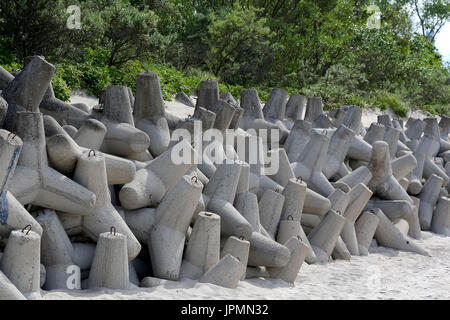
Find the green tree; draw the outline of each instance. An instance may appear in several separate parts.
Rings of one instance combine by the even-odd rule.
[[[412,0],[415,12],[419,21],[422,33],[427,39],[433,42],[443,26],[449,21],[450,17],[450,1],[446,0],[432,0],[422,1],[422,5],[419,0]]]
[[[207,54],[206,62],[211,71],[225,81],[233,83],[240,80],[241,84],[246,84],[258,78],[258,70],[262,69],[265,56],[269,54],[270,46],[270,40],[274,35],[266,24],[267,20],[257,16],[259,10],[252,7],[244,9],[238,6],[234,6],[233,10],[227,12],[222,20],[213,13],[211,25],[208,28],[209,37],[205,40],[209,47]]]

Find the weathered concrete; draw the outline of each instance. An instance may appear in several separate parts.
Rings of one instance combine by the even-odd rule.
[[[90,214],[82,217],[81,225],[85,233],[96,242],[101,233],[107,232],[112,225],[116,228],[117,232],[126,236],[128,259],[131,261],[137,256],[141,249],[141,245],[120,215],[111,203],[111,196],[108,188],[106,174],[105,160],[102,154],[96,154],[92,152],[84,152],[78,161],[74,176],[74,180],[95,193],[96,197],[95,205]]]
[[[306,109],[304,119],[305,120],[312,123],[319,115],[323,114],[323,109],[322,98],[320,97],[309,97],[307,101]]]
[[[431,230],[432,232],[448,236],[450,236],[450,198],[446,197],[440,197],[437,203],[436,208],[434,212],[431,224]]]
[[[218,215],[208,212],[200,212],[196,220],[185,251],[181,267],[180,274],[181,278],[185,277],[193,279],[197,279],[215,265],[217,264],[220,258],[220,218]]]
[[[92,211],[95,203],[95,196],[92,192],[61,174],[48,166],[45,138],[42,114],[33,112],[18,112],[16,118],[16,133],[21,136],[24,142],[19,160],[13,178],[15,183],[10,185],[10,191],[20,203],[25,204],[31,203],[34,205],[75,214],[86,215]]]
[[[298,120],[303,119],[306,109],[307,99],[306,97],[302,95],[297,93],[293,93],[289,98],[287,102],[285,112],[285,116],[293,120]]]
[[[325,163],[327,164],[323,166],[322,171],[327,179],[329,179],[335,175],[339,170],[342,165],[350,146],[351,140],[354,137],[355,133],[353,130],[343,125],[340,125],[331,137],[327,152]]]
[[[97,120],[93,119],[87,119],[83,124],[77,131],[73,137],[74,140],[79,146],[95,150],[99,150],[102,144],[105,137],[107,131],[107,127],[101,122]]]
[[[26,299],[22,293],[18,290],[4,274],[0,270],[0,300],[26,300]]]
[[[253,232],[250,239],[250,249],[248,261],[248,266],[282,267],[286,266],[290,259],[290,252],[288,248],[284,246],[257,232]]]
[[[430,228],[433,215],[434,208],[439,196],[439,191],[441,188],[443,183],[443,179],[438,176],[433,174],[427,181],[424,185],[421,192],[419,196],[420,201],[419,210],[419,217],[420,225],[422,230],[429,230]]]
[[[183,139],[183,140],[156,158],[148,165],[143,169],[137,171],[134,180],[124,185],[120,191],[119,196],[120,201],[123,207],[129,210],[141,208],[148,206],[154,206],[161,201],[165,194],[172,189],[175,185],[186,172],[193,167],[196,154],[190,143]],[[189,161],[181,161],[177,160],[181,150],[184,159]]]
[[[265,105],[263,109],[263,114],[265,118],[270,121],[283,120],[285,116],[285,113],[288,93],[284,89],[280,88],[273,88]]]
[[[279,243],[284,244],[292,237],[298,237],[304,244],[308,246],[308,251],[305,260],[307,263],[311,264],[315,263],[316,259],[315,253],[312,249],[311,245],[299,221],[289,220],[280,220],[276,241]]]
[[[379,222],[379,219],[375,213],[370,211],[364,211],[357,220],[355,224],[355,229],[358,247],[358,251],[360,255],[364,256],[369,254],[369,249],[371,242],[373,238]]]
[[[316,133],[318,132],[313,131],[310,139],[305,148],[308,152],[301,153],[297,161],[292,164],[292,168],[296,177],[300,177],[307,182],[309,188],[325,196],[327,196],[334,191],[333,187],[321,171],[325,164],[326,158],[326,154],[330,140],[327,135]]]
[[[201,182],[188,176],[183,176],[173,189],[167,193],[163,200],[156,210],[155,215],[156,224],[149,229],[148,246],[154,275],[158,277],[170,280],[177,280],[179,276],[186,234],[202,192],[203,186]]]
[[[306,121],[297,119],[294,123],[294,125],[285,141],[284,147],[289,158],[290,162],[295,162],[299,157],[302,152],[309,141],[311,133],[311,123]]]
[[[281,279],[287,282],[294,283],[294,282],[307,255],[309,250],[309,247],[296,237],[291,237],[284,245],[289,249],[291,254],[290,259],[288,263],[285,267],[280,267],[276,268],[272,267],[267,269],[271,277]]]
[[[390,159],[389,150],[389,145],[383,141],[376,141],[373,145],[372,156],[369,167],[372,173],[372,178],[368,185],[369,188],[376,194],[384,199],[391,200],[404,200],[412,202],[411,198],[398,182],[398,180],[393,176]]]
[[[0,269],[4,274],[25,297],[29,299],[40,299],[40,249],[41,239],[40,235],[28,228],[21,230],[15,230],[11,232],[1,260],[0,261]]]
[[[327,262],[332,253],[343,227],[345,222],[345,218],[341,215],[330,209],[330,210],[327,214],[315,228],[308,234],[308,238],[317,258],[316,261],[319,262]]]
[[[229,254],[238,259],[241,263],[241,280],[244,280],[246,276],[246,269],[248,261],[250,246],[250,242],[241,238],[236,237],[232,236],[226,240],[222,249],[220,253],[220,259]]]
[[[100,233],[91,269],[89,273],[88,286],[90,288],[128,289],[130,288],[128,258],[129,254],[127,252],[127,236],[116,232],[113,230],[110,232]]]
[[[278,228],[278,224],[280,220],[285,201],[285,197],[281,194],[272,190],[267,189],[264,193],[259,203],[259,212],[260,216],[261,224],[269,234],[273,240],[274,239]]]
[[[150,138],[150,145],[149,149],[153,156],[157,156],[160,155],[167,150],[170,140],[170,134],[168,122],[166,118],[166,114],[158,75],[154,72],[142,72],[137,76],[136,95],[133,112],[136,128],[137,128],[147,133]]]
[[[197,110],[197,108],[202,107],[209,110],[216,104],[219,99],[219,91],[218,84],[217,80],[204,80],[200,83],[200,87],[197,100],[195,107]]]
[[[235,257],[229,254],[227,254],[213,267],[208,270],[199,280],[199,282],[204,283],[209,283],[228,288],[236,288],[241,278],[242,269],[241,265],[242,263]]]
[[[377,241],[378,245],[399,250],[413,252],[427,256],[431,255],[426,251],[413,242],[413,240],[401,233],[401,231],[395,227],[393,223],[388,219],[380,209],[376,208],[373,210],[376,215],[379,219],[379,223],[375,232],[375,238]]]

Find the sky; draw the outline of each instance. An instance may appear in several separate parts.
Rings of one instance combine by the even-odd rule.
[[[442,55],[444,60],[448,62],[450,62],[450,23],[448,22],[447,22],[438,34],[435,41],[435,44],[438,50]]]

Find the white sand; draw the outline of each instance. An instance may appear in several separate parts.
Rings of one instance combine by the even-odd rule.
[[[253,279],[240,282],[238,289],[228,289],[208,284],[203,284],[192,281],[184,281],[168,283],[152,288],[143,288],[124,291],[105,290],[99,291],[85,290],[76,292],[70,291],[54,291],[45,293],[44,299],[231,299],[280,299],[284,300],[301,299],[450,299],[450,237],[444,237],[423,231],[424,240],[418,241],[420,245],[431,253],[432,257],[426,257],[411,253],[397,251],[380,247],[371,248],[371,255],[364,257],[352,257],[351,261],[344,261],[340,260],[323,265],[311,265],[303,264],[294,286],[280,280],[268,279]],[[185,117],[193,113],[193,109],[175,101],[166,102],[167,111],[181,117]],[[377,115],[382,114],[382,110],[363,109],[363,124],[368,127],[372,121],[377,121]],[[84,95],[76,95],[70,101],[75,102],[82,102],[92,106],[98,103],[98,99]],[[420,112],[414,112],[412,116],[424,118],[424,114]]]
[[[423,232],[424,239],[417,242],[431,253],[432,258],[380,247],[372,248],[368,257],[352,257],[350,262],[341,260],[323,265],[303,265],[294,286],[280,280],[268,279],[253,279],[241,281],[237,289],[228,289],[208,284],[196,283],[192,281],[183,281],[176,283],[169,283],[151,288],[144,288],[126,291],[103,290],[99,291],[84,290],[76,292],[64,291],[53,291],[45,294],[44,299],[192,299],[196,300],[207,299],[280,299],[284,300],[305,299],[450,299],[450,237],[445,237]]]

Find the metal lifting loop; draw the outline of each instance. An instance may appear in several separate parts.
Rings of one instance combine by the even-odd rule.
[[[303,241],[300,236],[301,235],[297,235],[297,239],[301,241],[302,243]]]
[[[212,216],[212,213],[208,212],[205,212],[205,215],[209,217],[210,216]]]
[[[298,176],[296,181],[302,183],[303,183],[303,179],[300,175],[299,178]]]
[[[290,217],[290,220],[294,221],[292,220],[294,220],[292,215],[288,215],[287,218],[288,221]]]
[[[11,132],[7,135],[7,139],[9,139],[11,135],[13,135],[11,139],[15,141],[16,133],[12,132]]]
[[[243,236],[239,236],[240,241],[241,240],[244,240],[244,237]]]
[[[191,181],[196,180],[193,182],[198,183],[198,177],[196,176],[192,176],[191,179]]]
[[[30,225],[28,225],[24,227],[21,232],[24,233],[24,230],[28,228],[28,230],[26,234],[27,235],[28,235],[32,228],[32,226]]]
[[[115,237],[116,234],[116,228],[113,226],[111,226],[110,230],[110,234],[114,234]]]
[[[88,154],[89,159],[91,156],[91,152],[93,152],[95,158],[96,155],[95,150],[93,150],[91,149]]]

